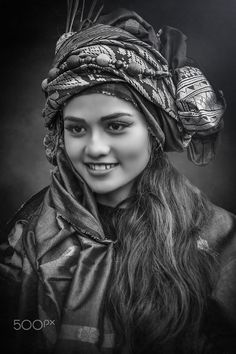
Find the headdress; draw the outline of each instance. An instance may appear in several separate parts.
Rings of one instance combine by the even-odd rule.
[[[81,93],[88,88],[103,83],[128,83],[134,94],[141,95],[144,99],[152,104],[156,111],[148,122],[157,136],[164,151],[182,151],[187,148],[189,159],[198,165],[205,165],[215,156],[215,147],[218,135],[223,126],[222,118],[225,108],[224,100],[221,92],[215,91],[201,71],[186,55],[186,36],[178,30],[171,27],[165,27],[156,33],[151,25],[134,12],[121,9],[111,14],[99,17],[100,9],[92,21],[91,10],[86,20],[81,17],[76,31],[72,31],[73,23],[77,13],[78,1],[73,12],[69,7],[67,25],[67,32],[62,35],[57,42],[53,66],[42,85],[46,95],[46,102],[43,114],[49,133],[45,141],[46,151],[50,161],[54,161],[56,146],[58,139],[58,121],[59,113],[68,99],[74,95]],[[96,2],[92,2],[94,8]]]

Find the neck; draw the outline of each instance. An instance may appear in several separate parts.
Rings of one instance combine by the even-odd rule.
[[[122,188],[120,188],[114,191],[108,193],[100,194],[96,194],[96,199],[98,203],[108,206],[112,207],[116,207],[116,206],[127,198],[131,195],[131,191],[133,184],[133,180],[132,183],[127,184],[126,186],[122,186]],[[124,207],[128,204],[124,202],[125,203],[121,206]]]

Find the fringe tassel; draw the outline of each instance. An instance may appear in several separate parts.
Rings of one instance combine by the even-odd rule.
[[[84,16],[85,10],[85,0],[82,0],[82,4],[80,6],[80,0],[67,0],[67,13],[66,28],[66,32],[64,33],[72,32],[75,20],[75,19],[78,20],[75,30],[78,31],[85,27],[88,27],[96,22],[102,11],[104,6],[103,3],[97,10],[97,12],[95,9],[98,1],[97,0],[93,0],[89,10],[88,9],[88,14],[85,18]],[[76,16],[79,14],[80,12],[80,16]]]

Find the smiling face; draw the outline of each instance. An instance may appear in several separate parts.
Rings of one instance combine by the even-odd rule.
[[[103,204],[114,206],[129,196],[133,184],[135,179],[145,168],[150,158],[150,143],[148,131],[143,115],[135,108],[133,104],[117,97],[94,93],[86,95],[75,96],[68,102],[63,111],[64,125],[64,139],[66,151],[74,167],[96,195],[97,200]]]

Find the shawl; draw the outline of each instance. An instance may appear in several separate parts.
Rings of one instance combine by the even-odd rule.
[[[10,353],[53,354],[85,354],[114,353],[115,334],[106,310],[106,294],[111,280],[115,243],[114,238],[104,234],[94,197],[86,184],[75,171],[60,145],[61,134],[58,116],[63,106],[70,97],[100,83],[127,83],[132,89],[132,94],[145,110],[145,99],[157,108],[158,114],[146,114],[147,119],[152,118],[160,143],[166,151],[171,150],[170,135],[177,140],[178,151],[188,147],[191,160],[198,164],[205,164],[213,157],[216,138],[222,127],[222,118],[224,103],[198,68],[190,64],[186,57],[185,36],[179,31],[169,27],[161,30],[157,35],[151,26],[135,13],[122,11],[107,17],[102,17],[92,26],[76,32],[68,32],[58,40],[53,66],[43,86],[46,96],[46,102],[43,114],[49,133],[45,140],[46,152],[51,162],[56,162],[56,167],[52,174],[51,185],[29,200],[18,212],[9,225],[8,237],[0,247],[1,313],[1,333]],[[197,349],[199,353],[231,353],[231,344],[235,345],[236,307],[236,224],[235,217],[222,209],[214,207],[214,217],[212,223],[206,227],[204,240],[199,243],[199,248],[210,247],[219,253],[220,269],[216,286],[209,301],[210,312],[204,325],[201,341]],[[165,352],[177,353],[174,343]],[[120,354],[130,354],[125,346]]]
[[[23,206],[9,225],[8,239],[0,246],[1,307],[2,333],[5,333],[5,342],[8,337],[9,352],[42,354],[71,354],[76,353],[85,354],[114,353],[115,334],[106,310],[106,293],[111,279],[115,245],[116,241],[104,233],[98,214],[97,207],[92,194],[78,174],[74,170],[62,149],[57,151],[57,166],[53,172],[51,185],[35,196]],[[222,209],[214,207],[214,217],[212,223],[207,226],[199,248],[210,247],[219,254],[220,269],[216,286],[208,305],[210,312],[207,317],[198,351],[200,353],[234,353],[235,344],[236,308],[236,218]],[[166,353],[177,353],[174,344]],[[129,354],[125,346],[121,354]]]

